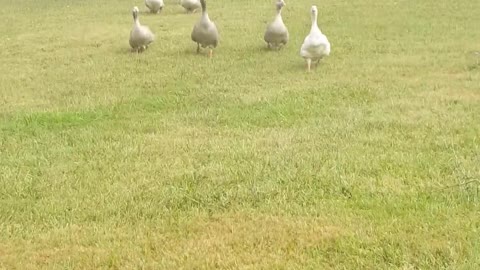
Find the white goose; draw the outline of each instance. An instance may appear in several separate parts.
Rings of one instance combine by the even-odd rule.
[[[200,46],[203,48],[209,47],[209,57],[212,57],[213,49],[217,47],[219,38],[218,30],[214,22],[211,21],[207,13],[207,9],[205,0],[200,0],[202,9],[202,15],[200,20],[195,24],[191,34],[191,39],[197,43],[197,53],[201,52],[200,51]]]
[[[289,33],[282,19],[281,12],[282,8],[287,4],[282,0],[277,0],[276,7],[277,13],[274,20],[267,27],[266,31],[264,35],[264,39],[267,44],[268,48],[280,48],[288,42],[289,37]]]
[[[197,10],[201,8],[201,5],[200,0],[181,0],[180,2],[181,6],[185,9],[187,13],[195,12]]]
[[[327,38],[320,30],[317,24],[318,11],[316,6],[314,4],[311,8],[311,17],[312,23],[311,30],[309,34],[305,39],[301,47],[300,54],[306,61],[307,65],[307,70],[310,71],[312,61],[317,63],[324,57],[330,55],[330,44]]]
[[[145,4],[150,11],[150,12],[154,13],[158,13],[163,10],[164,5],[164,1],[162,0],[145,0]]]
[[[144,26],[140,24],[138,17],[139,9],[135,6],[132,11],[134,21],[134,25],[130,33],[129,43],[132,48],[132,52],[142,52],[149,47],[147,46],[154,41],[154,35],[148,27],[149,26]]]

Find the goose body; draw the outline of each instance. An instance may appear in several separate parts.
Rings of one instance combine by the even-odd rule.
[[[277,13],[274,19],[267,27],[266,31],[264,35],[264,39],[267,44],[268,48],[279,48],[287,43],[289,39],[289,34],[288,30],[285,25],[282,18],[281,13],[282,8],[286,5],[284,0],[277,0],[276,7]]]
[[[310,33],[306,37],[301,47],[300,54],[307,62],[307,68],[310,72],[312,60],[317,63],[323,58],[330,54],[330,44],[326,36],[322,33],[317,24],[318,11],[316,6],[312,6],[311,11],[312,24]]]
[[[138,7],[134,7],[132,11],[133,18],[134,20],[134,24],[132,29],[130,35],[129,43],[132,48],[132,51],[141,52],[147,49],[148,45],[154,41],[154,35],[148,27],[148,26],[141,25],[138,16],[139,11]]]
[[[200,51],[200,46],[203,48],[209,47],[209,57],[211,57],[213,52],[213,48],[216,48],[218,44],[219,36],[217,28],[214,22],[211,21],[207,13],[205,0],[200,0],[202,9],[202,15],[199,21],[195,24],[191,34],[191,39],[197,43],[197,53],[201,52]]]
[[[181,0],[180,3],[183,8],[188,12],[193,12],[201,8],[201,5],[200,0]]]
[[[163,9],[164,5],[164,1],[162,0],[145,0],[145,4],[150,11],[150,12],[154,13],[158,13]]]

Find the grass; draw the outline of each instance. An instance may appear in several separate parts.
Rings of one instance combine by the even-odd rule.
[[[281,52],[266,51],[262,39],[264,28],[274,13],[271,1],[237,0],[209,1],[210,17],[217,23],[222,38],[212,60],[195,53],[195,46],[188,36],[199,15],[186,15],[174,1],[167,1],[165,11],[159,16],[142,13],[139,19],[156,33],[157,41],[143,54],[129,54],[128,35],[132,24],[130,11],[134,4],[145,10],[142,1],[92,1],[24,0],[19,2],[0,0],[2,6],[0,92],[0,269],[90,269],[94,268],[201,269],[221,268],[382,269],[478,269],[480,265],[480,187],[480,81],[478,1],[326,1],[318,2],[320,27],[332,42],[332,54],[313,73],[307,74],[298,50],[310,26],[309,9],[312,1],[301,0],[288,2],[283,14],[292,39]]]

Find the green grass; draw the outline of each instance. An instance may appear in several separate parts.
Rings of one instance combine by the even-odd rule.
[[[292,40],[279,52],[266,51],[262,38],[266,23],[273,18],[273,1],[241,0],[209,0],[209,13],[220,29],[221,41],[212,58],[195,54],[195,48],[189,33],[200,14],[187,15],[171,0],[160,16],[142,13],[140,19],[156,33],[157,40],[143,55],[129,53],[128,37],[132,24],[130,9],[136,4],[145,12],[142,1],[117,1],[2,0],[0,35],[0,269],[92,269],[96,268],[199,269],[225,268],[272,269],[480,269],[480,56],[473,53],[480,51],[479,2],[474,0],[457,1],[411,0],[317,1],[320,27],[332,42],[332,55],[308,75],[298,51],[310,26],[310,0],[289,1],[283,13]]]

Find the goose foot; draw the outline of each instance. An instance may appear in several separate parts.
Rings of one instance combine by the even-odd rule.
[[[311,70],[311,63],[312,63],[311,59],[307,59],[306,62],[307,60],[307,71],[310,72]]]
[[[142,48],[144,47],[134,47],[136,48],[132,48],[131,51],[133,53],[137,53],[137,54],[142,52]]]
[[[142,53],[146,50],[147,46],[140,46],[137,50],[138,53]]]

